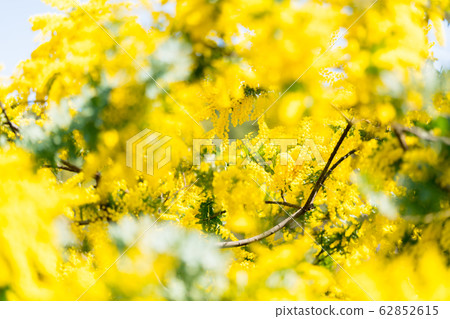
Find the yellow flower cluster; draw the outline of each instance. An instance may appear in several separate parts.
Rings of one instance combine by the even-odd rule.
[[[433,69],[428,36],[431,20],[440,43],[443,39],[441,22],[450,8],[450,1],[422,1],[390,0],[376,3],[366,12],[365,1],[176,0],[140,3],[152,19],[149,27],[134,15],[134,4],[124,1],[90,0],[76,8],[71,0],[43,0],[61,12],[31,17],[32,30],[39,32],[39,46],[0,87],[0,300],[200,300],[209,299],[232,300],[400,300],[449,299],[450,285],[439,279],[449,273],[450,230],[449,73]],[[150,175],[127,166],[127,141],[146,128],[170,137],[170,161]],[[193,165],[194,139],[222,138],[223,144],[208,157],[222,160],[206,164],[202,148],[201,165]],[[261,234],[298,212],[303,213],[276,233],[229,251],[217,249],[218,242],[244,240]],[[311,195],[314,200],[306,210],[299,211]],[[236,161],[230,152],[236,148]]]

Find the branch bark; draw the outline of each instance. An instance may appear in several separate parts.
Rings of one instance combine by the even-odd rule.
[[[442,136],[436,136],[429,132],[421,128],[417,127],[409,127],[399,126],[399,128],[402,132],[406,132],[416,136],[421,139],[424,140],[434,142],[441,142],[449,146],[450,146],[450,138]]]
[[[19,135],[19,129],[17,125],[11,122],[4,107],[2,103],[0,101],[0,107],[5,117],[6,121],[6,122],[12,131],[15,135],[17,138]]]
[[[406,151],[408,150],[408,147],[406,143],[404,133],[402,129],[402,127],[397,124],[393,124],[392,127],[395,134],[403,150]]]
[[[79,173],[83,170],[77,166],[65,160],[60,159],[62,160],[61,161],[68,169],[66,170],[70,170],[70,171]]]
[[[56,165],[57,166],[47,165],[43,165],[43,167],[48,168],[52,168],[56,169],[65,170],[71,172],[79,173],[79,171],[66,166]]]
[[[6,122],[15,135],[17,137],[18,137],[20,132],[19,127],[10,120],[3,105],[1,101],[0,103],[0,107],[6,119]],[[20,105],[26,104],[41,103],[45,103],[48,101],[44,100],[34,100],[30,101],[21,102],[14,104],[9,108],[14,108]]]
[[[82,169],[75,165],[67,161],[63,160],[60,161],[65,165],[63,166],[58,165],[54,167],[53,167],[49,165],[45,165],[44,167],[60,169],[72,172],[79,173],[83,170]],[[6,122],[17,138],[19,136],[20,132],[20,130],[18,126],[12,122],[10,120],[2,103],[1,101],[0,103],[0,107],[5,117],[6,121]],[[39,103],[44,103],[48,101],[44,100],[33,100],[15,104],[15,105],[12,106],[15,107],[22,104]],[[101,173],[97,172],[94,177],[94,178],[96,182],[96,186],[94,187],[97,187],[100,182],[101,178]]]
[[[89,225],[95,222],[100,221],[112,222],[113,220],[110,218],[105,218],[107,219],[98,218],[100,219],[91,220],[87,220],[73,221],[79,226],[84,226]]]
[[[324,181],[328,178],[333,171],[335,169],[339,166],[341,162],[342,162],[347,158],[355,153],[356,153],[357,149],[353,149],[345,155],[340,158],[329,170],[326,175],[324,179]]]
[[[81,168],[65,160],[61,160],[61,161],[64,165],[65,166],[59,165],[54,166],[50,165],[44,165],[44,167],[48,168],[52,168],[64,170],[76,173],[80,173],[82,170]],[[101,177],[101,173],[97,171],[94,177],[95,181],[96,182],[95,187],[98,187],[99,182],[100,184]]]
[[[265,201],[266,204],[274,204],[281,205],[293,208],[301,209],[302,207],[298,205],[289,203],[287,202],[271,201]]]
[[[217,246],[220,248],[228,248],[244,246],[254,242],[259,241],[277,232],[286,226],[296,218],[301,216],[311,209],[314,200],[325,180],[329,175],[327,174],[334,158],[352,126],[352,123],[349,121],[340,138],[334,148],[326,164],[314,186],[304,206],[299,209],[293,214],[278,224],[266,231],[258,235],[248,238],[236,241],[231,241],[218,243]],[[345,158],[337,162],[337,165],[345,159],[346,157]],[[351,156],[348,153],[346,156]],[[334,169],[335,165],[331,168]]]

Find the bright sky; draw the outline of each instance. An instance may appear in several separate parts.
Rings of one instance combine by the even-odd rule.
[[[18,62],[28,58],[37,45],[34,41],[36,34],[32,32],[29,17],[33,15],[54,11],[53,9],[39,0],[0,0],[0,62],[4,67],[0,74],[5,75],[11,74]]]
[[[0,75],[5,76],[11,74],[19,61],[27,59],[32,51],[36,48],[37,44],[34,40],[37,34],[31,31],[31,26],[28,18],[33,15],[49,12],[55,12],[55,10],[38,0],[0,0],[0,63],[5,67],[0,73]],[[450,69],[450,26],[447,22],[445,26],[446,30],[446,43],[445,47],[441,47],[435,46],[433,50],[436,57],[440,60],[435,64],[438,69],[442,67]],[[431,32],[430,37],[434,41],[434,36]]]

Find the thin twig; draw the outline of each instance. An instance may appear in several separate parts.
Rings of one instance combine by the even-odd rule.
[[[55,166],[48,165],[44,165],[44,167],[49,168],[53,168],[60,169],[76,173],[80,173],[82,170],[81,168],[65,160],[60,159],[62,160],[60,161],[65,165],[63,166],[59,165]],[[96,172],[95,177],[94,175],[95,185],[94,187],[97,188],[100,182],[101,178],[101,174],[100,172]]]
[[[313,264],[317,265],[319,261],[319,257],[321,256],[323,252],[324,252],[326,251],[322,248],[319,253],[315,256],[315,260]]]
[[[341,145],[346,137],[352,126],[352,122],[348,122],[348,123],[336,145],[333,150],[330,156],[315,185],[306,202],[304,207],[309,207],[309,206],[314,200],[317,194],[325,180],[328,176],[327,175],[328,170]]]
[[[418,127],[406,127],[399,125],[398,124],[398,127],[402,132],[406,132],[416,136],[421,139],[433,142],[441,142],[449,146],[450,146],[450,138],[443,136],[436,136],[431,133],[430,132]]]
[[[80,226],[85,226],[91,224],[95,222],[100,221],[112,222],[113,220],[111,218],[107,217],[106,219],[100,218],[93,220],[85,220],[75,221],[73,222]]]
[[[3,105],[1,101],[0,104],[0,108],[2,109],[2,113],[4,114],[6,121],[6,122],[9,126],[17,138],[19,135],[19,129],[17,125],[12,122],[11,122]]]
[[[0,103],[0,107],[6,119],[6,122],[11,129],[15,135],[17,137],[18,137],[20,132],[19,127],[10,120],[2,103],[1,101]],[[21,102],[11,105],[10,108],[12,109],[16,107],[24,104],[41,103],[45,103],[48,101],[44,100],[34,100],[30,101]]]
[[[48,168],[52,168],[57,169],[64,170],[72,172],[79,173],[79,171],[66,166],[58,165],[54,166],[50,165],[45,164],[47,165],[43,165],[43,167]]]
[[[337,107],[333,104],[331,102],[331,106],[348,122],[346,123],[351,123],[351,120]]]
[[[55,168],[65,170],[77,173],[79,173],[83,170],[81,168],[67,161],[63,160],[60,161],[66,166],[56,166],[52,168]],[[2,103],[0,101],[0,107],[6,119],[6,122],[17,137],[19,136],[20,131],[18,126],[11,122]],[[44,103],[47,101],[43,100],[36,100],[32,101],[28,101],[20,103],[15,104],[14,106],[16,106],[27,103],[27,104],[32,103]],[[97,188],[100,182],[101,178],[101,173],[97,171],[94,177],[96,183],[95,186]],[[53,167],[49,165],[44,165],[44,167],[51,168]]]
[[[324,181],[326,180],[333,171],[333,170],[337,168],[341,162],[342,162],[347,158],[352,155],[357,151],[357,149],[353,149],[345,155],[340,158],[328,171],[324,179]]]
[[[295,204],[292,204],[287,202],[271,201],[265,201],[266,204],[272,204],[283,205],[288,207],[297,208],[295,209],[300,209],[303,207]]]
[[[328,176],[327,173],[330,167],[332,162],[338,151],[341,145],[346,137],[352,126],[352,122],[348,122],[348,123],[341,136],[334,148],[326,164],[314,186],[304,206],[299,209],[293,214],[289,217],[285,219],[281,222],[268,230],[256,236],[236,241],[231,241],[218,243],[217,246],[220,248],[227,248],[244,246],[254,242],[259,241],[277,232],[286,226],[296,218],[304,214],[311,209],[314,200],[321,187],[325,180]]]
[[[94,177],[95,181],[95,186],[93,187],[97,188],[98,187],[101,180],[101,173],[97,171]]]
[[[81,168],[80,168],[77,166],[65,160],[61,159],[61,162],[66,166],[71,169],[75,172],[81,172]]]
[[[63,160],[60,161],[66,166],[62,166],[58,165],[57,166],[43,165],[45,166],[43,167],[60,169],[72,172],[79,173],[83,170],[82,169],[75,165],[67,161]],[[11,122],[2,103],[0,101],[0,108],[1,108],[6,120],[6,122],[9,126],[15,135],[18,137],[20,131],[18,126]],[[101,173],[97,171],[94,177],[96,183],[95,187],[98,187],[99,184],[101,179]],[[34,101],[29,101],[21,103],[16,104],[15,106],[26,103],[43,103],[47,102],[44,100],[36,100]]]
[[[281,191],[281,197],[283,200],[283,202],[287,202],[284,195],[284,191],[282,189]]]
[[[408,151],[408,147],[405,140],[404,132],[401,127],[397,124],[393,124],[392,127],[395,134],[398,140],[400,145],[404,151]]]

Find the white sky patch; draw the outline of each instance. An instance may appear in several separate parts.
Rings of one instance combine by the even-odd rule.
[[[442,68],[447,70],[450,69],[450,23],[444,19],[443,24],[445,38],[445,42],[444,46],[440,46],[437,41],[435,35],[435,30],[433,26],[428,35],[428,39],[433,42],[435,42],[435,44],[431,49],[434,55],[438,60],[434,62],[434,66],[439,70]]]

